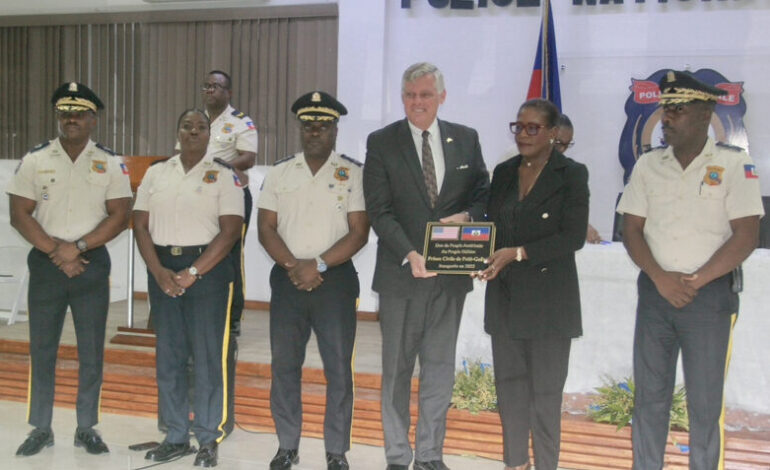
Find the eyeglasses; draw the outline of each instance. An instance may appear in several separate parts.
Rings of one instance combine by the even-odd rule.
[[[201,86],[201,91],[216,91],[220,89],[226,89],[226,87],[218,83],[203,83]]]
[[[516,121],[517,122],[510,122],[509,127],[510,131],[515,135],[519,135],[524,130],[528,136],[534,136],[539,133],[540,129],[547,126],[535,123],[524,123]]]
[[[575,141],[573,140],[566,142],[557,139],[555,140],[554,141],[554,146],[563,146],[566,150],[566,148],[570,148],[575,145]]]

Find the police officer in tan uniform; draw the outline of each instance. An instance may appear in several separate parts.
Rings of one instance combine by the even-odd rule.
[[[210,125],[207,117],[201,110],[187,110],[180,116],[177,131],[181,153],[164,162],[151,166],[138,189],[134,212],[134,222],[137,244],[148,269],[148,290],[155,317],[159,409],[168,428],[167,435],[161,446],[146,453],[146,460],[167,461],[190,452],[187,366],[189,358],[193,358],[195,387],[193,410],[195,415],[192,428],[200,447],[194,465],[208,467],[217,465],[218,444],[225,437],[227,370],[223,365],[229,349],[229,313],[235,273],[229,258],[232,247],[240,235],[243,216],[243,197],[238,177],[229,168],[214,161],[207,152]]]
[[[207,152],[213,160],[227,166],[237,174],[243,187],[244,207],[244,219],[239,241],[234,244],[229,258],[233,264],[236,274],[231,309],[230,324],[231,338],[229,342],[230,348],[227,367],[230,382],[227,387],[228,417],[225,427],[226,434],[230,434],[234,427],[234,406],[235,370],[238,349],[237,338],[240,334],[240,326],[245,298],[245,272],[242,253],[253,207],[253,198],[248,186],[248,170],[255,165],[258,139],[256,126],[251,118],[244,113],[235,109],[230,103],[232,96],[232,79],[226,72],[219,70],[211,70],[201,86],[202,99],[206,114],[211,121],[210,136]],[[166,426],[160,419],[159,426],[164,431]],[[180,150],[178,141],[175,149]]]
[[[751,159],[745,151],[716,142],[707,134],[718,97],[727,92],[703,83],[687,72],[669,71],[660,80],[663,133],[667,146],[641,155],[616,210],[624,215],[623,241],[631,258],[641,269],[638,281],[638,303],[634,341],[634,368],[635,388],[633,420],[633,468],[637,470],[659,470],[663,467],[677,360],[681,349],[690,423],[689,468],[695,470],[715,470],[724,466],[723,416],[724,412],[723,389],[732,328],[737,317],[739,279],[732,273],[757,245],[759,220],[763,213],[758,177]]]
[[[28,258],[30,275],[29,290],[30,376],[28,410],[28,422],[35,428],[17,451],[17,455],[32,455],[55,442],[51,428],[57,351],[67,308],[71,308],[77,339],[79,363],[77,408],[77,425],[74,444],[93,454],[108,453],[108,448],[93,428],[98,422],[102,379],[105,327],[109,304],[110,257],[104,245],[126,228],[132,194],[126,167],[112,151],[90,140],[90,134],[97,126],[97,111],[104,106],[95,93],[83,84],[74,82],[61,85],[51,99],[58,118],[59,137],[38,146],[25,155],[9,186],[11,223],[33,247]]]
[[[349,450],[353,403],[352,360],[356,326],[356,302],[359,292],[358,276],[350,258],[368,241],[369,225],[364,206],[361,163],[334,151],[339,117],[347,113],[344,106],[326,92],[314,91],[301,96],[290,109],[298,116],[303,151],[276,163],[265,178],[258,202],[258,225],[260,242],[276,263],[271,272],[270,332],[272,360],[271,409],[279,441],[279,450],[269,465],[271,470],[286,470],[299,462],[298,449],[302,424],[301,389],[301,370],[311,330],[315,332],[327,382],[324,434],[328,470],[348,469],[345,453]]]

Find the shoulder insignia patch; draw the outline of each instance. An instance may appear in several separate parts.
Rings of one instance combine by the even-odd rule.
[[[742,152],[746,150],[741,147],[735,145],[731,145],[724,142],[716,142],[716,146],[721,148],[730,150],[738,152]]]
[[[45,141],[33,147],[29,152],[31,153],[36,152],[50,145],[50,141]]]
[[[117,156],[117,153],[111,149],[99,143],[95,143],[96,147],[109,154],[113,156]]]
[[[239,118],[242,119],[246,117],[245,113],[242,112],[238,110],[234,110],[231,114],[231,115]]]
[[[363,163],[351,157],[349,157],[343,154],[339,155],[344,159],[354,164],[359,167],[363,167]]]
[[[274,163],[274,166],[287,162],[295,158],[295,155],[292,155],[280,160],[279,160]]]

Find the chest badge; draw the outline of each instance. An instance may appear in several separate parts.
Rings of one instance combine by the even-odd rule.
[[[91,170],[97,173],[105,173],[106,171],[106,161],[94,160],[93,159]]]
[[[706,172],[703,179],[704,183],[709,185],[714,186],[721,184],[723,176],[724,168],[720,166],[706,166]]]
[[[228,134],[232,132],[234,127],[233,124],[228,122],[229,123],[225,123],[222,129],[222,133],[224,134]]]
[[[202,181],[208,184],[215,183],[217,180],[219,171],[215,170],[210,170],[205,172],[205,174]]]
[[[345,167],[340,167],[335,170],[334,175],[335,178],[340,181],[347,181],[349,178],[349,168]]]

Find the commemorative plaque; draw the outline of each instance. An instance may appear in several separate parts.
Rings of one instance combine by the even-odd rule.
[[[485,261],[491,254],[494,246],[495,234],[495,225],[487,222],[482,223],[476,222],[443,224],[436,222],[429,222],[426,227],[425,244],[423,252],[427,271],[442,274],[468,274],[487,268]]]

